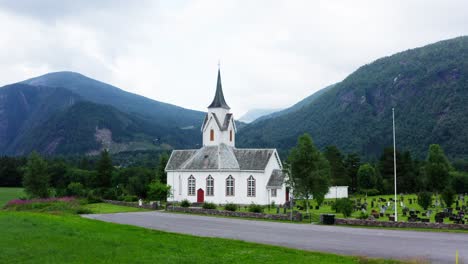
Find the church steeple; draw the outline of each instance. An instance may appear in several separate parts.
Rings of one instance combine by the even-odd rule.
[[[227,104],[224,98],[221,81],[220,69],[218,68],[217,86],[216,89],[215,96],[212,102],[208,107],[209,108],[223,108],[229,110],[230,108]]]

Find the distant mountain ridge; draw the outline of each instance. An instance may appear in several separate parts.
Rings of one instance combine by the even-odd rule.
[[[80,74],[71,72],[58,72],[44,75],[0,88],[0,155],[24,155],[34,150],[48,155],[65,154],[94,154],[105,148],[115,152],[150,149],[169,149],[173,147],[184,148],[195,147],[200,141],[200,134],[198,128],[202,121],[204,113],[156,101],[137,95],[126,92],[118,88],[92,79]]]
[[[239,118],[239,121],[247,123],[250,123],[256,120],[261,117],[269,115],[275,112],[281,111],[283,109],[273,109],[271,108],[267,109],[263,109],[257,108],[259,109],[250,109],[249,111]]]
[[[466,36],[439,42],[422,47],[401,52],[388,57],[382,58],[361,67],[339,83],[328,89],[310,103],[288,113],[249,124],[239,132],[238,146],[261,147],[278,147],[285,156],[289,149],[296,144],[298,136],[306,132],[310,134],[318,146],[322,148],[328,145],[335,145],[345,152],[357,152],[367,159],[376,158],[382,151],[384,147],[392,145],[392,124],[391,113],[394,106],[396,114],[397,148],[410,151],[419,158],[425,158],[429,144],[436,143],[441,145],[450,158],[468,159],[468,38]]]

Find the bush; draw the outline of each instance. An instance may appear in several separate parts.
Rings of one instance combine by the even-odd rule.
[[[101,203],[102,201],[103,200],[99,197],[95,195],[94,194],[93,192],[89,192],[86,198],[88,203],[90,204],[97,203]]]
[[[90,209],[84,208],[80,208],[76,209],[75,213],[78,214],[92,214],[92,211]]]
[[[358,218],[360,219],[364,219],[365,220],[369,218],[369,215],[368,214],[361,211],[361,212]]]
[[[237,205],[233,203],[228,203],[224,205],[224,209],[228,211],[236,211],[237,209]]]
[[[343,199],[338,199],[334,205],[331,207],[335,210],[340,213],[342,213],[345,218],[349,217],[352,214],[354,205],[352,200],[351,200],[347,198],[341,198]]]
[[[183,207],[190,207],[191,203],[186,199],[185,199],[181,201],[180,206]]]
[[[252,203],[248,208],[249,212],[258,213],[262,213],[263,211],[263,206]]]
[[[432,203],[432,193],[428,192],[420,192],[418,195],[418,203],[425,211]]]
[[[362,189],[358,192],[361,194],[369,196],[376,196],[380,194],[379,190],[375,189]]]
[[[166,201],[168,196],[170,195],[170,191],[171,187],[170,186],[160,182],[161,181],[152,181],[148,187],[148,199],[153,200],[162,201]]]
[[[215,209],[217,208],[216,204],[209,202],[205,202],[202,207],[204,209]]]

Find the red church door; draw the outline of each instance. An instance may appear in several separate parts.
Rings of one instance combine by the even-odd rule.
[[[289,202],[289,197],[290,199],[289,194],[289,187],[287,187],[286,190],[286,202]]]
[[[197,190],[197,203],[203,203],[204,201],[204,190],[200,188],[200,189]]]

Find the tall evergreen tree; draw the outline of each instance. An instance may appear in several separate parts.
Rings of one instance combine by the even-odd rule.
[[[378,169],[383,180],[383,189],[384,193],[392,193],[394,189],[394,156],[393,147],[388,147],[384,149],[378,164]],[[396,151],[397,173],[398,173],[398,169],[401,161],[401,157],[400,152]]]
[[[106,188],[111,187],[112,173],[114,168],[113,167],[111,158],[108,151],[106,150],[105,150],[101,152],[101,156],[99,162],[98,160],[97,169],[97,178],[96,187]]]
[[[329,190],[330,184],[330,167],[327,160],[314,145],[312,139],[307,133],[299,137],[297,145],[292,149],[288,158],[289,162],[291,182],[295,195],[306,199],[306,204],[307,212],[309,212],[309,200],[312,196],[315,198],[325,196]]]
[[[159,158],[159,162],[157,167],[156,170],[156,180],[159,181],[164,184],[167,184],[167,173],[165,172],[165,168],[169,159],[169,155],[165,152],[161,154]]]
[[[426,174],[427,180],[427,188],[432,191],[441,192],[444,188],[450,184],[450,174],[451,166],[442,149],[438,144],[435,144],[430,145],[426,164],[424,170]]]
[[[47,168],[47,163],[37,152],[32,152],[29,157],[25,168],[23,181],[23,185],[26,193],[31,197],[36,197],[45,198],[49,196],[50,178]]]
[[[357,175],[360,165],[360,158],[358,154],[356,153],[351,153],[347,155],[345,161],[344,159],[344,164],[346,172],[348,179],[350,179],[350,188],[352,193],[356,192],[358,187]]]
[[[324,152],[324,155],[327,159],[330,165],[331,173],[331,184],[337,186],[349,186],[350,182],[350,181],[346,172],[345,166],[343,161],[344,157],[336,146],[327,146]]]

